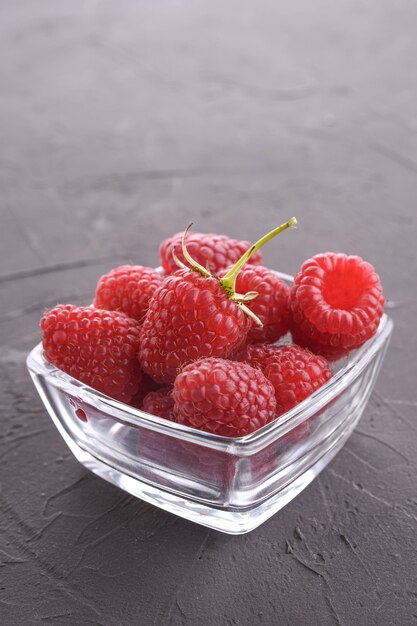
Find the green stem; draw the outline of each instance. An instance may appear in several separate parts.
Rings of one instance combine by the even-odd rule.
[[[235,288],[235,284],[237,276],[243,266],[247,263],[254,253],[262,247],[269,241],[288,228],[296,226],[297,222],[296,218],[292,217],[290,220],[271,231],[265,235],[249,248],[235,264],[225,275],[220,281],[220,283],[225,290],[231,295],[233,295]]]
[[[211,277],[210,272],[195,260],[191,256],[188,251],[186,245],[186,239],[188,232],[192,225],[192,222],[183,233],[182,242],[182,252],[185,259],[189,264],[192,269],[197,272],[206,277]],[[174,259],[175,261],[175,256]]]

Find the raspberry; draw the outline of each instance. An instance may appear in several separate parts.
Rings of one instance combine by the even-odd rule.
[[[189,252],[193,258],[211,273],[216,275],[230,264],[234,264],[247,249],[252,245],[245,241],[238,241],[223,235],[192,233],[187,236],[187,247]],[[165,239],[160,246],[160,255],[162,265],[166,273],[171,273],[178,269],[172,255],[173,249],[178,257],[182,262],[186,262],[181,249],[182,233],[178,233],[172,237]],[[257,250],[248,263],[257,264],[262,263],[262,254]]]
[[[265,363],[270,356],[273,356],[280,347],[276,345],[263,343],[254,343],[252,344],[248,343],[236,351],[233,355],[233,360],[247,363],[253,367],[261,370],[262,372],[265,368]]]
[[[358,348],[375,334],[383,313],[384,299],[379,279],[372,265],[364,261],[359,257],[336,253],[320,254],[305,262],[296,276],[290,295],[290,328],[295,341],[330,359],[337,359],[347,354],[351,349]]]
[[[250,318],[262,326],[262,321],[245,305],[252,294],[239,294],[235,292],[236,277],[243,267],[264,244],[286,229],[295,226],[297,222],[294,217],[268,233],[251,246],[227,272],[220,278],[215,277],[191,256],[186,245],[187,229],[182,237],[181,248],[184,260],[189,264],[190,270],[181,263],[183,268],[168,276],[151,299],[141,334],[141,344],[139,356],[143,370],[158,382],[172,383],[180,370],[189,363],[199,358],[210,357],[219,357],[226,358],[245,342],[251,325]]]
[[[139,355],[142,369],[155,380],[162,383],[173,383],[178,372],[188,363],[202,357],[227,357],[245,341],[251,322],[238,305],[229,298],[216,278],[202,276],[193,270],[183,269],[168,276],[157,290],[150,302],[148,311],[141,330],[141,343]]]
[[[206,358],[190,364],[178,375],[175,381],[173,394],[178,421],[186,425],[220,435],[237,437],[249,434],[273,420],[276,415],[276,402],[273,386],[260,371],[247,364],[216,358]]]
[[[140,387],[138,391],[133,398],[129,401],[129,405],[135,408],[142,409],[143,403],[145,396],[151,392],[160,390],[162,387],[162,385],[156,382],[149,376],[143,372],[141,372],[141,382]]]
[[[70,305],[58,305],[43,316],[40,323],[43,334],[43,346],[46,359],[51,363],[63,371],[100,392],[123,402],[128,402],[137,391],[142,377],[137,359],[140,327],[137,322],[123,313],[95,309],[91,307],[77,307]]]
[[[101,309],[121,311],[125,313],[130,317],[141,322],[146,314],[150,297],[152,296],[155,290],[163,282],[163,276],[151,268],[139,266],[124,265],[111,270],[111,271],[100,278],[97,285],[94,306]]]
[[[275,390],[277,406],[277,415],[281,415],[288,411],[315,391],[332,377],[332,373],[325,358],[314,354],[308,350],[294,344],[278,346],[276,352],[266,360],[264,374],[272,384]]]
[[[253,326],[248,333],[248,342],[266,342],[273,343],[288,332],[289,302],[289,295],[290,289],[276,273],[263,266],[253,266],[247,265],[241,270],[236,279],[236,291],[243,294],[247,292],[254,291],[258,293],[257,297],[248,303],[248,307],[256,314],[263,324],[263,327]]]
[[[174,401],[172,395],[172,387],[164,387],[162,389],[148,393],[144,398],[142,408],[144,411],[153,415],[168,419],[168,420],[175,421],[174,406]]]

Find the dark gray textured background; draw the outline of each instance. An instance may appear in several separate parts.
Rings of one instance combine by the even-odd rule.
[[[407,625],[417,622],[416,343],[417,39],[417,3],[405,0],[185,1],[3,1],[0,5],[0,124],[1,296],[0,547],[0,623],[4,626],[171,625]],[[268,264],[292,274],[307,256],[330,248],[360,254],[377,265],[397,328],[374,393],[357,430],[333,462],[296,500],[248,536],[230,538],[171,516],[130,497],[84,470],[71,456],[48,417],[25,370],[25,355],[38,339],[37,321],[44,308],[60,302],[89,303],[98,276],[123,260],[156,265],[159,240],[193,220],[197,230],[212,230],[247,239],[258,236],[294,213],[299,218],[299,231],[284,234],[264,251]]]

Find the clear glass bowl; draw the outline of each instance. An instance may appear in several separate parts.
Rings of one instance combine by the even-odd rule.
[[[112,399],[83,384],[48,363],[44,358],[41,343],[28,354],[27,366],[37,389],[54,423],[76,458],[91,471],[135,496],[156,506],[203,525],[230,534],[243,534],[256,528],[283,507],[308,485],[339,451],[354,429],[370,396],[392,332],[393,322],[384,314],[375,336],[365,345],[334,365],[335,376],[316,392],[279,419],[244,437],[228,438],[203,432],[156,417]],[[292,278],[280,273],[286,281]]]

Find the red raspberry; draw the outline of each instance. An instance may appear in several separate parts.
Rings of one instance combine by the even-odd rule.
[[[217,274],[231,264],[234,264],[249,247],[251,244],[245,241],[238,241],[222,235],[195,233],[191,233],[187,235],[187,248],[192,257],[212,274]],[[185,264],[185,260],[181,248],[181,242],[183,233],[178,233],[172,237],[165,239],[160,246],[160,254],[162,266],[167,274],[176,271],[178,268],[173,258],[172,253],[174,249],[178,258]],[[262,254],[257,250],[248,263],[255,264],[262,264]]]
[[[233,360],[247,363],[253,367],[264,371],[267,359],[275,354],[276,350],[279,350],[280,346],[263,343],[255,343],[251,344],[249,343],[242,347],[233,354]]]
[[[135,408],[142,409],[144,399],[146,395],[153,391],[157,391],[161,389],[162,385],[156,382],[149,376],[143,372],[141,372],[141,382],[140,387],[138,391],[128,404]]]
[[[136,393],[140,383],[141,375],[137,358],[140,328],[137,322],[123,313],[95,309],[91,307],[77,307],[70,305],[58,305],[43,316],[40,323],[43,334],[43,346],[46,359],[61,370],[102,393],[121,401],[128,402]]]
[[[111,270],[111,271],[100,278],[97,285],[94,306],[101,309],[121,311],[125,313],[130,317],[141,322],[146,314],[150,297],[152,296],[155,290],[162,282],[163,276],[151,268],[139,266],[124,265]]]
[[[217,358],[206,358],[190,364],[178,375],[175,381],[173,394],[178,421],[186,425],[220,435],[238,437],[251,433],[274,419],[276,415],[276,404],[273,386],[261,372],[244,363],[235,362]]]
[[[183,269],[168,276],[150,301],[149,308],[141,332],[140,360],[143,370],[158,382],[173,383],[178,372],[185,365],[196,359],[210,356],[226,358],[245,341],[251,322],[238,305],[229,298],[215,277],[203,277],[193,270]]]
[[[376,333],[383,312],[384,300],[379,279],[372,265],[364,261],[359,257],[336,253],[327,253],[317,255],[303,264],[300,271],[295,277],[290,296],[290,327],[294,340],[317,353],[332,359],[340,358],[354,348],[358,348]]]
[[[281,278],[273,271],[265,267],[246,265],[239,273],[236,280],[236,291],[243,294],[247,292],[254,291],[258,293],[257,297],[248,303],[248,307],[252,310],[263,323],[262,327],[253,325],[248,334],[248,341],[252,343],[257,342],[266,342],[273,343],[288,332],[289,302],[289,288]]]
[[[164,387],[162,389],[148,393],[144,398],[142,408],[144,411],[153,415],[168,419],[168,420],[175,421],[174,408],[174,401],[172,395],[172,387]]]
[[[314,354],[307,350],[293,344],[278,347],[274,354],[266,360],[264,371],[265,375],[274,387],[277,405],[277,415],[282,415],[314,392],[332,377],[332,373],[325,358]]]
[[[182,253],[191,269],[184,268],[168,276],[154,295],[149,304],[149,308],[141,331],[141,346],[139,355],[143,370],[158,382],[172,383],[182,367],[199,358],[210,357],[218,357],[227,358],[246,341],[247,334],[251,326],[251,317],[256,323],[263,324],[246,305],[249,294],[236,294],[235,289],[236,277],[243,267],[263,245],[284,230],[296,225],[296,219],[292,218],[285,223],[268,233],[249,248],[232,267],[220,278],[212,276],[209,271],[191,257],[186,245],[186,238],[188,230],[184,233],[181,244]]]

